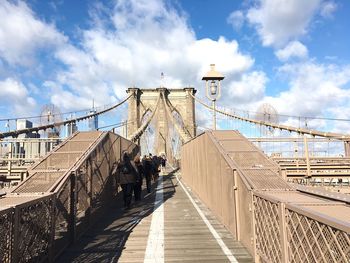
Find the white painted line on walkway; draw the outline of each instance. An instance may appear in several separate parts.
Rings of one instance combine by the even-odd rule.
[[[146,251],[144,259],[144,263],[164,263],[164,217],[163,194],[163,176],[158,177],[158,183],[152,218],[147,244]]]
[[[179,179],[177,175],[176,176],[177,180],[194,206],[201,217],[214,237],[217,242],[220,246],[222,250],[229,260],[231,262],[238,263],[237,259],[234,257],[230,250],[223,241],[217,232],[212,226],[206,217],[195,202],[182,183]]]

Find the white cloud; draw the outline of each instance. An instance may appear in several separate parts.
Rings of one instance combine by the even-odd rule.
[[[134,85],[141,88],[154,88],[160,85],[160,73],[165,72],[165,85],[170,88],[187,86],[191,85],[199,89],[198,95],[204,97],[201,78],[209,69],[209,64],[216,63],[218,68],[226,77],[227,83],[240,78],[251,70],[255,60],[248,55],[240,53],[238,42],[221,37],[217,40],[205,39],[197,39],[191,28],[187,23],[186,17],[161,0],[129,1],[120,0],[115,2],[115,9],[106,9],[102,4],[98,4],[94,9],[88,10],[92,21],[90,29],[80,30],[79,44],[75,45],[70,40],[57,30],[55,26],[39,19],[33,11],[23,1],[15,2],[1,1],[0,6],[1,21],[0,26],[0,61],[6,61],[6,65],[14,68],[18,65],[32,69],[37,55],[48,49],[54,58],[63,65],[51,70],[52,74],[56,74],[53,79],[43,79],[39,93],[47,97],[63,111],[89,107],[94,98],[96,105],[105,105],[124,98],[126,88]],[[34,105],[30,94],[38,94],[38,88],[28,84],[29,89],[24,94],[29,97],[29,105]],[[21,108],[22,100],[14,100],[14,107]],[[5,69],[3,76],[8,77]]]
[[[259,3],[257,7],[253,7],[248,10],[247,17],[248,21],[253,25],[254,25],[261,39],[264,46],[272,46],[279,47],[294,39],[306,34],[308,29],[308,26],[312,18],[319,9],[322,0],[295,0],[291,1],[287,0],[258,0]]]
[[[245,18],[243,12],[239,10],[232,12],[227,19],[227,23],[232,25],[232,27],[236,30],[240,30],[242,27],[244,23]]]
[[[307,48],[303,44],[298,41],[293,41],[289,43],[285,48],[277,50],[275,53],[279,60],[284,61],[286,61],[293,57],[300,58],[305,58],[308,56],[308,52]]]
[[[27,89],[22,82],[11,78],[8,78],[4,80],[0,80],[0,103],[12,109],[12,113],[18,115],[27,115],[33,112],[33,108],[35,108],[36,104],[34,98],[30,97]]]
[[[350,83],[350,66],[341,67],[329,64],[329,65],[318,64],[310,61],[304,63],[286,64],[279,69],[280,74],[285,77],[289,84],[290,89],[282,92],[277,96],[273,97],[265,97],[264,101],[272,104],[280,114],[285,114],[297,116],[327,116],[340,117],[338,109],[343,107],[348,108],[350,105],[349,101],[350,95],[350,91],[348,87]],[[326,124],[321,121],[316,120],[311,123],[309,119],[309,127],[319,129]]]
[[[223,86],[223,90],[226,94],[223,99],[228,105],[233,103],[236,105],[245,105],[248,103],[253,103],[259,101],[264,98],[265,92],[265,87],[268,79],[264,72],[258,71],[253,72],[244,74],[240,80],[236,80],[232,81],[224,85],[229,87],[226,92]]]
[[[334,12],[336,11],[337,7],[338,7],[336,3],[332,1],[327,1],[329,2],[325,2],[321,5],[321,9],[320,12],[321,16],[325,17],[326,18],[330,18],[332,17]]]
[[[32,64],[35,57],[35,53],[38,49],[43,48],[60,45],[66,41],[65,37],[60,33],[56,29],[53,25],[41,21],[37,18],[29,7],[25,3],[20,1],[16,3],[5,1],[0,1],[0,58],[2,58],[11,65],[23,65],[28,66]]]
[[[160,86],[160,73],[165,72],[165,83],[168,88],[181,87],[191,85],[199,88],[200,95],[203,84],[200,79],[209,69],[209,64],[216,63],[219,70],[230,80],[234,79],[251,70],[254,61],[251,57],[240,52],[238,43],[234,40],[230,41],[221,36],[218,40],[204,39],[197,40],[194,33],[183,16],[160,0],[151,1],[117,1],[113,13],[107,17],[113,19],[106,22],[106,17],[99,17],[98,13],[91,13],[95,20],[99,20],[96,25],[82,32],[81,49],[70,45],[60,48],[56,53],[56,57],[66,65],[67,69],[59,72],[57,81],[61,88],[56,91],[65,90],[73,96],[80,96],[90,100],[94,98],[98,105],[105,104],[125,97],[125,89],[134,85],[141,88],[154,88]],[[54,90],[55,102],[67,108],[76,107],[76,103],[72,105],[61,100],[65,99]]]

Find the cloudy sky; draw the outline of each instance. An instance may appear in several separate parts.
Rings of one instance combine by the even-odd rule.
[[[0,0],[0,119],[40,114],[43,104],[53,103],[64,112],[89,108],[94,100],[97,105],[111,104],[124,98],[126,88],[132,86],[146,88],[159,86],[161,71],[165,74],[165,85],[169,88],[193,86],[198,90],[197,96],[204,98],[204,86],[200,79],[214,62],[218,70],[226,76],[222,86],[223,95],[219,102],[222,106],[254,111],[263,103],[270,103],[280,114],[350,119],[350,48],[349,26],[350,1],[331,0],[247,0],[243,1],[185,0],[132,0],[100,1],[66,0],[48,1],[32,0],[23,2]],[[126,117],[124,112],[119,112],[104,118],[103,123],[115,123]],[[347,129],[346,122],[331,129]],[[0,130],[4,130],[4,122],[0,122]]]

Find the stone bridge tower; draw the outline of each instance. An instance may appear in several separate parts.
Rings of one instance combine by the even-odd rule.
[[[189,87],[188,88],[176,89],[158,88],[154,89],[150,89],[128,88],[127,93],[132,95],[128,101],[128,118],[127,137],[130,138],[142,124],[145,120],[145,115],[155,109],[159,95],[163,94],[172,106],[172,114],[177,117],[180,125],[193,137],[196,135],[195,108],[194,98],[190,94],[194,95],[196,92],[195,88]],[[165,153],[169,156],[170,149],[167,141],[169,129],[171,122],[168,117],[162,98],[153,119],[155,124],[156,136],[154,151],[155,154]]]

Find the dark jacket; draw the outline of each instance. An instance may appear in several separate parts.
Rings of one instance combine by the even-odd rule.
[[[153,173],[153,169],[152,160],[148,158],[143,160],[144,177],[148,180],[150,179]]]
[[[117,183],[122,184],[135,183],[138,176],[138,172],[136,171],[136,167],[134,163],[131,161],[127,163],[123,161],[118,164],[116,172],[116,179]]]
[[[144,175],[144,168],[142,163],[140,161],[139,163],[135,163],[137,169],[138,175],[136,179],[136,182],[142,182]]]

